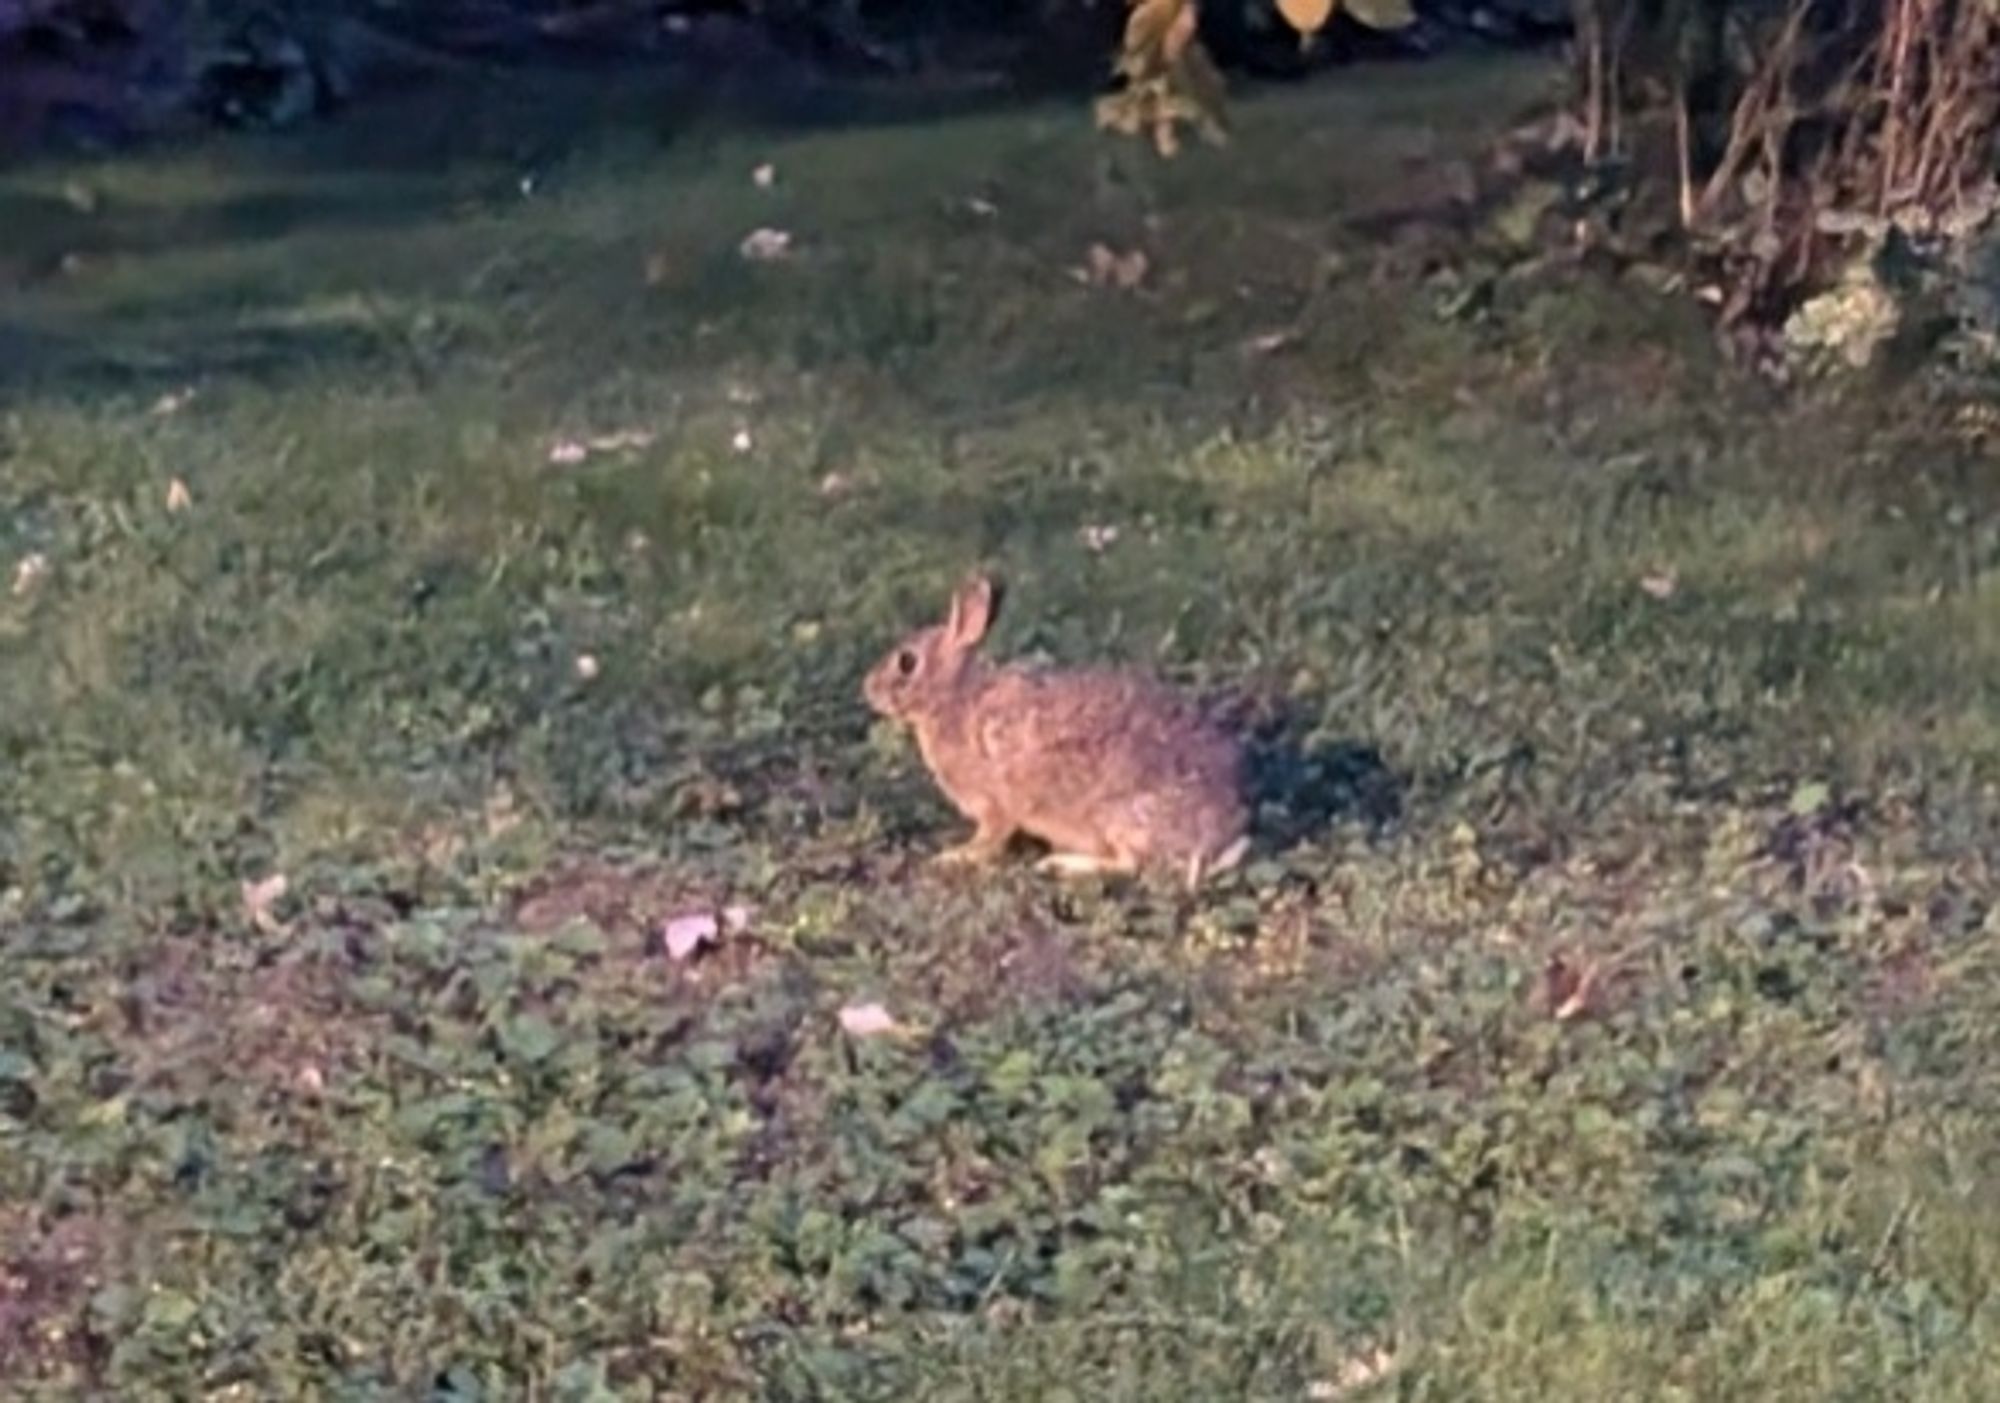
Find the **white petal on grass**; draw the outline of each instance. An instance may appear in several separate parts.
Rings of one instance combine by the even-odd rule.
[[[641,429],[624,429],[596,436],[588,440],[585,446],[590,452],[597,453],[617,452],[628,449],[641,450],[651,446],[657,437],[652,431]]]
[[[1085,280],[1094,285],[1125,291],[1134,290],[1144,282],[1150,270],[1150,260],[1143,249],[1133,248],[1122,255],[1101,242],[1092,244],[1086,254]]]
[[[668,918],[661,926],[663,947],[668,958],[676,962],[685,962],[705,946],[716,942],[720,932],[720,926],[715,915],[709,912],[693,912]]]
[[[1384,1347],[1345,1360],[1334,1378],[1313,1381],[1307,1388],[1306,1397],[1313,1403],[1333,1403],[1381,1381],[1395,1371],[1398,1362],[1396,1356]]]
[[[793,252],[793,241],[791,232],[767,227],[760,227],[745,237],[739,246],[739,253],[746,261],[761,262],[772,262],[787,258]]]
[[[192,506],[191,494],[183,478],[176,476],[169,481],[165,500],[167,510],[171,513],[179,513],[189,510]]]
[[[576,676],[583,681],[592,681],[600,674],[601,666],[594,654],[582,653],[575,658],[574,665]]]
[[[547,459],[551,464],[569,466],[582,463],[594,455],[643,450],[657,441],[657,433],[646,429],[621,429],[591,436],[583,439],[567,438],[556,441],[549,449]]]
[[[1296,328],[1284,328],[1255,335],[1243,344],[1246,352],[1256,355],[1271,355],[1296,345],[1302,338]]]
[[[871,1002],[844,1006],[838,1013],[840,1025],[849,1036],[863,1038],[890,1035],[901,1031],[901,1026],[881,1003]]]
[[[776,176],[776,169],[773,163],[766,162],[755,167],[752,173],[753,183],[760,188],[770,188],[775,184]]]
[[[289,881],[284,873],[276,873],[254,882],[244,880],[240,888],[245,913],[253,926],[268,933],[280,929],[280,924],[273,913],[273,908],[289,891]]]
[[[35,588],[49,573],[50,565],[46,555],[36,552],[23,557],[17,564],[14,572],[11,591],[15,597],[23,597]]]

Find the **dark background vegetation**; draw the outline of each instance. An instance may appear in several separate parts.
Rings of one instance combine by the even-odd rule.
[[[1431,0],[1408,28],[1383,34],[1337,15],[1330,31],[1304,46],[1269,0],[1223,0],[1200,7],[1201,40],[1226,70],[1270,77],[1369,54],[1419,55],[1472,42],[1568,42],[1575,72],[1565,128],[1550,145],[1569,165],[1570,203],[1621,226],[1614,241],[1629,250],[1673,245],[1716,291],[1720,322],[1750,353],[1809,296],[1836,283],[1860,250],[1874,257],[1890,230],[1920,241],[1990,212],[1995,136],[2000,124],[2000,18],[1987,0]],[[556,68],[592,61],[676,65],[693,89],[740,84],[797,113],[815,108],[812,93],[834,74],[918,87],[982,87],[992,94],[1101,86],[1126,18],[1115,0],[1014,0],[994,4],[793,0],[774,4],[679,3],[675,0],[438,0],[434,3],[248,3],[244,0],[6,0],[0,7],[0,144],[21,145],[49,135],[113,142],[193,118],[230,124],[289,124],[470,59],[511,64],[524,91]],[[849,99],[821,96],[822,116]],[[1936,316],[1909,330],[1921,341]]]

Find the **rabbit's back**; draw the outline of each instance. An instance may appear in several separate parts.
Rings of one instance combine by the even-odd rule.
[[[1009,669],[992,676],[973,710],[967,735],[980,761],[1022,816],[1022,826],[1059,846],[1090,850],[1108,847],[1152,860],[1179,863],[1220,853],[1247,829],[1240,747],[1189,700],[1140,674],[1118,671],[1041,672]]]

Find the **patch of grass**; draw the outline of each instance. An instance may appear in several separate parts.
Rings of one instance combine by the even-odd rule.
[[[1631,288],[1532,269],[1498,281],[1479,316],[1445,316],[1481,250],[1432,279],[1357,230],[1546,81],[1536,68],[1487,63],[1385,72],[1246,105],[1238,149],[1160,167],[1061,108],[828,131],[671,122],[663,144],[595,125],[639,98],[579,90],[532,124],[490,92],[420,99],[380,126],[8,176],[0,216],[23,234],[13,328],[0,333],[0,590],[0,679],[0,1369],[24,1396],[1085,1398],[1983,1398],[2000,1355],[1992,1134],[2000,997],[1995,479],[1989,463],[1861,396],[1769,403],[1714,369],[1690,313]],[[922,867],[955,828],[905,745],[867,721],[859,673],[978,559],[1011,580],[1001,651],[1139,660],[1200,688],[1244,691],[1265,720],[1263,850],[1210,895],[1051,886],[1017,865],[968,881]],[[1126,295],[1074,278],[1094,240],[1148,251],[1146,285]],[[738,928],[685,964],[658,952],[662,921],[737,908]],[[793,231],[795,257],[753,264],[737,248],[760,225]],[[904,1032],[856,1040],[836,1013],[876,1001]],[[633,429],[644,437],[556,462],[551,449]]]

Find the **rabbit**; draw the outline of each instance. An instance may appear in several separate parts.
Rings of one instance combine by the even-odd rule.
[[[872,711],[912,729],[924,762],[950,802],[976,825],[970,840],[938,856],[941,863],[986,863],[1000,856],[1017,832],[1040,839],[1052,849],[1038,866],[1059,875],[1126,874],[1165,867],[1184,877],[1189,890],[1241,861],[1250,844],[1242,749],[1236,739],[1185,698],[1140,673],[1104,669],[1046,670],[990,663],[977,653],[998,608],[998,589],[991,579],[975,574],[957,588],[944,621],[909,636],[871,668],[861,690]]]

